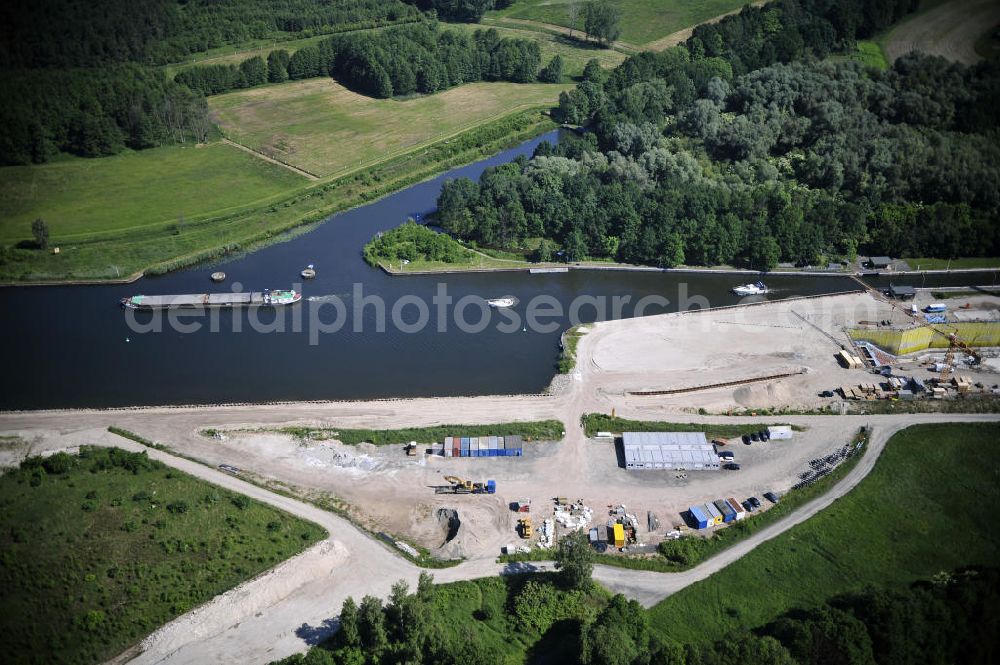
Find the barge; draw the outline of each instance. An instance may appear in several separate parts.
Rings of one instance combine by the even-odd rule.
[[[190,309],[201,308],[244,307],[274,307],[294,304],[301,300],[302,294],[293,290],[274,290],[266,289],[262,291],[173,295],[135,295],[121,299],[120,303],[123,308],[134,310]]]

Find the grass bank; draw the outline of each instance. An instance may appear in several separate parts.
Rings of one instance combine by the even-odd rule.
[[[616,433],[627,431],[640,432],[661,431],[684,432],[705,432],[707,438],[731,439],[747,434],[759,431],[770,425],[756,423],[744,424],[702,423],[675,423],[660,421],[635,421],[603,414],[590,413],[583,416],[581,420],[587,436],[592,437],[601,431]],[[801,427],[793,426],[794,430],[801,431]],[[771,425],[779,425],[783,423],[771,423]]]
[[[64,239],[54,232],[49,244],[62,247],[59,255],[32,249],[8,249],[0,254],[0,283],[111,280],[134,273],[161,274],[236,252],[249,251],[287,237],[289,232],[307,230],[309,225],[323,221],[330,214],[369,202],[453,168],[481,159],[552,129],[557,126],[538,109],[528,109],[488,121],[443,140],[409,149],[378,163],[269,199],[262,205],[254,204],[221,213],[186,217],[183,226],[174,222],[141,225],[131,228]],[[104,160],[93,160],[95,169],[102,165]],[[101,199],[99,190],[88,195]]]
[[[937,270],[960,269],[1000,269],[1000,257],[969,257],[950,259],[943,259],[920,257],[922,258],[906,258],[905,260],[912,270]]]
[[[115,656],[159,626],[308,547],[326,535],[322,529],[245,497],[216,487],[147,458],[145,454],[85,446],[77,457],[61,453],[45,459],[33,458],[0,478],[0,557],[0,582],[5,590],[0,600],[0,634],[7,663],[61,662],[66,663],[98,663]]]
[[[759,627],[792,607],[808,607],[841,593],[859,590],[867,585],[900,586],[966,565],[995,563],[1000,553],[1000,532],[983,519],[983,507],[1000,501],[1000,461],[982,453],[983,446],[1000,439],[1000,423],[914,425],[892,437],[873,470],[856,489],[808,521],[767,542],[716,574],[673,595],[650,610],[652,625],[680,642],[705,643],[719,638],[736,629]]]
[[[576,363],[576,352],[579,341],[589,330],[589,326],[581,325],[569,329],[562,334],[561,339],[561,352],[558,364],[558,369],[559,373],[564,374],[570,373],[575,369]]]
[[[564,437],[565,425],[557,420],[501,423],[488,425],[451,425],[383,430],[336,428],[291,427],[277,430],[302,439],[335,439],[347,445],[356,445],[362,443],[371,443],[375,445],[403,445],[413,441],[423,444],[430,444],[443,441],[446,436],[499,436],[518,435],[523,437],[526,442],[537,441],[559,441]],[[205,434],[212,435],[209,430]]]

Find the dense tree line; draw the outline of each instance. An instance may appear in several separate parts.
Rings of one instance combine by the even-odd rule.
[[[446,183],[438,202],[442,226],[457,237],[489,246],[516,248],[539,236],[560,242],[569,261],[591,256],[664,266],[734,264],[768,270],[783,262],[812,266],[862,250],[881,254],[926,256],[993,255],[1000,251],[1000,156],[995,109],[1000,101],[1000,65],[988,62],[969,67],[915,54],[900,59],[885,73],[855,63],[822,61],[831,48],[851,45],[911,9],[911,3],[824,3],[783,0],[757,8],[749,7],[715,25],[699,27],[685,45],[632,57],[608,75],[593,63],[576,89],[562,95],[557,117],[569,123],[589,124],[593,131],[553,147],[543,143],[533,158],[486,170],[477,184],[464,179]]]
[[[228,44],[293,35],[302,37],[418,20],[423,16],[415,6],[396,0],[283,0],[279,2],[268,0],[102,0],[99,6],[78,0],[11,0],[0,7],[0,68],[58,67],[63,68],[89,67],[112,62],[134,62],[157,64],[175,61],[185,56]]]
[[[483,80],[529,82],[539,77],[540,49],[535,40],[501,38],[496,30],[478,30],[471,36],[454,31],[439,30],[436,21],[385,30],[379,33],[335,36],[298,50],[289,57],[285,51],[271,52],[266,61],[258,55],[237,65],[216,65],[191,67],[177,74],[174,80],[206,95],[288,79],[300,79],[330,75],[346,86],[373,97],[387,97],[421,93],[428,94],[464,83]],[[554,59],[544,70],[546,80],[558,80],[562,73],[562,59]]]
[[[60,150],[89,158],[114,154],[126,147],[141,149],[173,142],[204,141],[212,128],[204,99],[183,86],[168,80],[158,71],[134,65],[117,65],[101,68],[78,70],[29,70],[4,72],[0,79],[0,93],[5,101],[0,107],[0,164],[23,164],[44,162]]]
[[[636,602],[619,595],[598,603],[583,590],[567,586],[565,577],[536,577],[507,583],[507,603],[503,609],[487,602],[469,618],[442,609],[449,603],[425,572],[421,575],[416,592],[411,594],[403,581],[394,585],[387,602],[367,595],[360,604],[348,597],[340,611],[341,629],[322,647],[279,661],[284,665],[379,664],[386,663],[496,663],[499,654],[486,650],[476,632],[465,630],[458,641],[434,622],[476,620],[524,641],[554,636],[548,631],[561,622],[563,631],[576,634],[573,652],[581,665],[949,665],[953,663],[994,663],[1000,622],[1000,569],[975,568],[940,574],[932,581],[921,581],[902,589],[873,588],[835,597],[808,609],[791,609],[764,626],[731,634],[714,644],[680,644],[650,625],[648,613]],[[533,654],[543,660],[548,655],[536,645]],[[491,585],[502,586],[506,583],[494,579]]]

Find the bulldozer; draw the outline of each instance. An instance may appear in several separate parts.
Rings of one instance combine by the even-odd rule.
[[[526,516],[518,519],[518,529],[522,538],[525,539],[530,539],[533,535],[533,531],[532,520],[530,516]]]
[[[484,482],[475,482],[463,479],[456,476],[445,476],[444,480],[451,484],[447,486],[440,486],[435,488],[436,493],[467,494],[495,494],[496,490],[496,485],[495,481],[491,479]]]

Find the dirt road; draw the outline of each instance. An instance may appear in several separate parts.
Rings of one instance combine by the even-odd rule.
[[[974,44],[977,38],[1000,23],[1000,3],[995,0],[951,0],[931,10],[904,21],[890,32],[885,42],[886,55],[890,62],[915,49],[931,55],[937,55],[966,64],[973,64],[982,58],[974,51]]]

